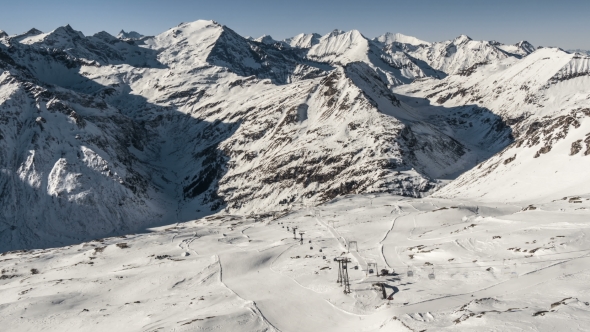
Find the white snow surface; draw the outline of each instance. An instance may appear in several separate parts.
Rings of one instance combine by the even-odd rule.
[[[527,329],[538,331],[586,331],[585,321],[590,313],[590,244],[586,235],[590,195],[585,195],[552,201],[538,201],[529,206],[429,198],[415,199],[384,194],[343,196],[315,207],[293,205],[291,211],[262,215],[219,214],[196,220],[153,229],[147,233],[101,239],[61,248],[3,253],[0,257],[0,321],[4,331],[100,331],[123,328],[127,331],[198,331],[202,330],[241,331],[483,331],[516,331]],[[338,281],[336,257],[347,257],[351,293],[346,295]],[[379,283],[384,283],[386,300],[382,296]],[[297,239],[293,238],[292,227],[297,227]]]
[[[409,36],[399,33],[392,33],[388,32],[378,37],[374,38],[374,40],[384,44],[400,43],[405,44],[416,45],[414,46],[423,45],[430,45],[431,43],[419,39],[415,37]]]
[[[317,44],[318,44],[322,36],[316,33],[306,34],[302,33],[290,38],[283,40],[287,43],[292,47],[297,48],[308,49]]]

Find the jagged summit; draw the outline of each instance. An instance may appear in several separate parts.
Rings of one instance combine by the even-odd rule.
[[[535,51],[536,49],[533,45],[526,41],[521,41],[517,43],[512,45],[506,45],[499,43],[498,43],[494,45],[501,49],[508,53],[523,57],[528,55]]]
[[[276,40],[269,35],[264,35],[258,38],[254,39],[253,40],[253,41],[277,48],[281,49],[285,48],[289,48],[291,47],[288,43],[284,41],[280,41]]]
[[[68,24],[52,31],[47,33],[37,33],[37,30],[33,33],[27,32],[27,36],[24,38],[20,38],[20,42],[24,44],[35,44],[48,46],[65,48],[73,45],[74,41],[78,41],[85,38],[84,34],[80,31],[75,30]]]
[[[273,38],[269,35],[264,35],[260,37],[253,40],[264,44],[271,45],[278,42],[278,41]]]
[[[472,39],[472,38],[464,34],[463,34],[453,39],[453,41],[456,45],[457,44],[465,43],[473,40]]]
[[[334,29],[334,30],[327,34],[323,36],[323,38],[327,38],[337,36],[345,33],[345,31],[338,29]],[[354,31],[356,31],[355,29]]]
[[[42,34],[43,34],[43,32],[35,28],[31,28],[31,29],[24,33],[15,35],[11,37],[11,39],[16,41],[20,41],[24,39]]]
[[[144,35],[134,31],[125,32],[124,30],[121,30],[117,35],[116,37],[120,39],[140,39],[144,37]]]
[[[5,31],[1,30],[0,31],[0,38],[8,37],[8,35]]]

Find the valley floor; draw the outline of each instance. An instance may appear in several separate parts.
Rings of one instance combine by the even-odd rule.
[[[4,253],[0,257],[0,325],[3,331],[181,331],[424,331],[584,331],[590,321],[590,240],[585,232],[590,231],[590,197],[573,197],[525,206],[471,202],[429,198],[417,199],[381,194],[342,197],[317,207],[304,207],[266,217],[219,214],[198,220],[155,229],[150,233],[103,239],[62,248]],[[333,259],[341,254],[350,258],[349,271],[352,294],[345,294],[337,279],[339,266]],[[388,275],[378,276],[367,269],[370,262],[377,265],[376,273],[387,268]],[[390,300],[384,299],[374,284],[383,282]],[[304,233],[302,242],[293,238],[292,226]]]

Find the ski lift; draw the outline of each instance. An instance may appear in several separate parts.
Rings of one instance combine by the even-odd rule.
[[[373,262],[369,262],[368,264],[367,262],[368,273],[371,274],[375,273],[375,271],[378,271],[377,264],[378,263]],[[378,277],[378,272],[377,275]]]
[[[434,270],[433,268],[431,272],[428,276],[428,277],[430,280],[434,280],[435,278]]]

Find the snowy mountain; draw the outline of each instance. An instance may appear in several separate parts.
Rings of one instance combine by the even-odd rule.
[[[504,122],[510,125],[515,141],[504,150],[463,175],[435,195],[442,197],[465,197],[497,201],[553,199],[585,192],[590,180],[584,171],[590,164],[590,159],[585,157],[588,143],[587,134],[590,130],[587,87],[590,83],[590,57],[572,54],[553,48],[541,48],[521,60],[513,58],[483,66],[463,75],[450,76],[441,81],[423,81],[411,87],[411,95],[428,98],[436,105],[453,108],[462,105],[476,104],[488,109],[502,118]],[[405,94],[410,87],[403,87],[397,92]]]

